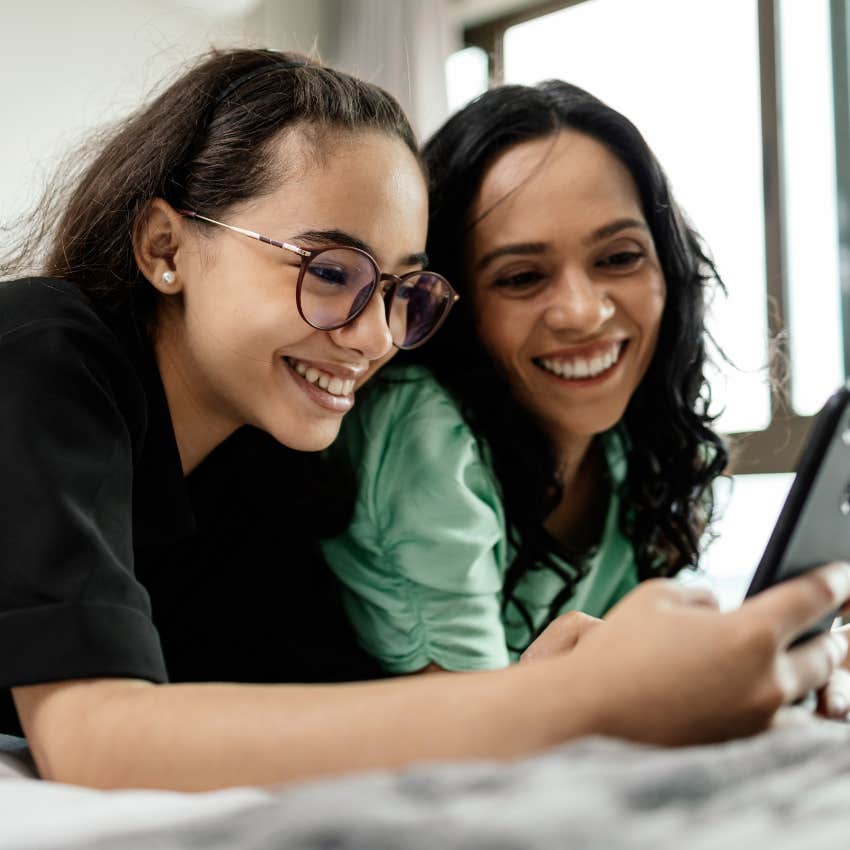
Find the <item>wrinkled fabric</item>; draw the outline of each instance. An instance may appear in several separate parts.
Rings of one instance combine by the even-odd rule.
[[[3,804],[2,844],[20,850],[143,850],[280,850],[599,850],[714,850],[718,849],[829,850],[846,847],[850,828],[850,728],[827,721],[811,721],[728,744],[676,749],[648,747],[592,737],[513,763],[477,762],[422,765],[403,771],[370,773],[278,789],[242,789],[194,795],[159,792],[101,792],[24,779],[0,781]]]
[[[422,366],[390,369],[390,379],[377,382],[344,419],[341,435],[332,448],[357,470],[358,492],[353,521],[345,533],[322,544],[326,559],[346,589],[343,600],[363,647],[392,673],[412,672],[432,662],[451,670],[499,668],[517,658],[507,647],[522,645],[529,639],[524,620],[510,607],[502,618],[501,592],[506,571],[513,558],[498,482],[452,397]],[[618,487],[626,476],[624,448],[617,432],[609,432],[603,440],[612,487],[601,543],[587,561],[587,573],[560,611],[579,610],[599,617],[638,583],[632,545],[620,532]],[[537,623],[542,622],[563,582],[553,571],[530,570],[515,592]]]

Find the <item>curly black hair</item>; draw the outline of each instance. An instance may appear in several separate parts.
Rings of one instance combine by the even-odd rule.
[[[430,181],[430,219],[427,249],[433,269],[445,275],[463,295],[469,288],[465,265],[465,237],[473,225],[469,215],[488,166],[509,147],[569,129],[588,135],[604,145],[627,167],[635,182],[666,281],[667,293],[656,350],[647,372],[628,405],[622,424],[627,438],[628,472],[621,491],[620,527],[633,544],[639,578],[674,574],[684,566],[698,564],[700,539],[715,513],[710,484],[724,470],[728,457],[726,446],[712,427],[710,392],[705,373],[709,337],[705,327],[706,298],[711,287],[724,288],[713,263],[673,198],[665,174],[641,134],[629,120],[581,88],[552,79],[533,87],[507,85],[488,91],[452,117],[423,148]],[[428,345],[403,357],[425,364],[457,400],[463,416],[489,454],[502,492],[512,543],[517,554],[507,572],[502,604],[514,603],[526,619],[531,640],[555,617],[583,574],[582,562],[549,535],[542,524],[561,497],[554,453],[539,424],[515,400],[477,338],[470,297],[464,297],[443,328]],[[564,582],[543,623],[533,623],[513,592],[523,573],[542,566],[556,571]],[[556,555],[577,565],[566,571]]]

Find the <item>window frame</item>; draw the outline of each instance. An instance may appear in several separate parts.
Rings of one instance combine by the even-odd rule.
[[[790,336],[784,225],[784,195],[781,146],[782,132],[780,53],[777,0],[757,0],[763,165],[766,297],[764,306],[770,343],[770,422],[764,430],[728,434],[732,441],[731,471],[735,474],[793,472],[799,452],[815,417],[797,414],[791,407],[791,381],[788,340]],[[838,209],[850,209],[850,69],[848,61],[848,0],[830,0]],[[520,23],[589,1],[585,0],[550,0],[531,3],[525,8],[463,29],[464,46],[481,47],[488,54],[491,85],[499,85],[504,79],[503,43],[506,30]],[[841,285],[841,315],[845,375],[850,375],[850,216],[839,215],[839,269]]]

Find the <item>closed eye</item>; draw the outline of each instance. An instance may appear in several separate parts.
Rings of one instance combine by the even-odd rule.
[[[631,268],[637,265],[644,257],[644,253],[639,251],[619,251],[605,257],[597,263],[597,266],[604,268],[611,268],[617,270],[622,270]]]
[[[337,286],[346,286],[349,282],[351,275],[350,271],[346,267],[333,263],[311,262],[307,268],[307,274],[318,281],[328,285]]]
[[[493,287],[502,289],[520,291],[527,290],[533,287],[543,279],[543,274],[538,271],[529,270],[508,275],[495,279],[492,284]]]

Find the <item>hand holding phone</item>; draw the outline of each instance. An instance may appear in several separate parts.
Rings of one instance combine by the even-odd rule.
[[[816,418],[798,462],[796,475],[760,562],[746,595],[750,597],[775,584],[832,561],[850,561],[850,386],[844,385],[832,395]],[[830,629],[837,612],[833,612],[798,638],[799,642]]]

